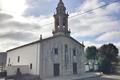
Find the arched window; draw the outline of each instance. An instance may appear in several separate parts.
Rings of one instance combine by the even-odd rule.
[[[68,45],[66,44],[64,45],[65,49],[65,53],[69,52],[68,51]]]
[[[20,61],[20,56],[18,56],[18,64]]]
[[[10,59],[9,57],[8,63],[10,63]]]
[[[76,56],[76,49],[74,47],[73,52],[73,56]]]

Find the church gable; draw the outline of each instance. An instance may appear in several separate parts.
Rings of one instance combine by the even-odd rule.
[[[69,36],[61,35],[57,35],[52,37],[51,37],[41,40],[41,44],[42,42],[46,42],[47,41],[48,42],[52,40],[53,41],[58,39],[59,40],[60,40],[58,43],[62,40],[59,38],[64,38],[67,42],[70,41],[73,43],[74,43],[82,47],[84,47],[84,44],[82,44],[73,38]]]

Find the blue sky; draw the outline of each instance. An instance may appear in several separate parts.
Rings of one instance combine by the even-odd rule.
[[[0,0],[2,4],[0,14],[0,21],[1,19],[0,26],[0,50],[3,51],[7,50],[11,48],[25,44],[39,39],[39,35],[42,34],[44,38],[51,36],[52,36],[52,31],[54,28],[54,23],[53,25],[54,20],[53,15],[55,11],[57,5],[59,1],[60,0],[10,0]],[[69,27],[71,30],[71,36],[81,42],[84,41],[85,47],[93,45],[99,47],[103,44],[110,43],[114,43],[120,50],[120,15],[120,1],[118,2],[113,2],[118,0],[64,0],[63,0],[64,3],[70,16],[69,17]],[[71,18],[71,16],[82,13],[89,10],[94,9],[98,7],[109,3],[111,3],[111,4],[107,6],[93,11],[85,14],[84,15],[80,15]],[[50,24],[45,26],[42,26],[46,24]],[[48,23],[53,23],[51,24]]]

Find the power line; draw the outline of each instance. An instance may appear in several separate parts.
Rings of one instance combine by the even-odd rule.
[[[116,0],[118,1],[114,1],[110,3],[103,5],[93,9],[80,13],[77,14],[69,17],[71,21],[73,19],[71,18],[78,16],[78,15],[82,15],[86,13],[91,12],[98,9],[102,8],[109,5],[113,3],[120,2],[120,0]],[[53,22],[43,25],[40,26],[45,26],[53,24]]]
[[[116,1],[103,5],[93,9],[86,11],[82,13],[77,14],[70,17],[70,18],[75,17],[79,15],[82,15],[86,13],[91,12],[100,8],[102,8],[109,5],[113,3],[119,2],[120,0]]]

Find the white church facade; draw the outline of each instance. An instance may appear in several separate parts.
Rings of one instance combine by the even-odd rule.
[[[54,14],[55,22],[55,28],[53,32],[53,36],[45,39],[40,38],[40,40],[24,45],[7,51],[7,62],[6,67],[7,65],[7,71],[9,75],[15,74],[15,72],[13,69],[21,68],[20,69],[23,74],[27,73],[40,76],[42,79],[56,76],[73,75],[83,73],[85,72],[84,60],[84,45],[80,43],[76,40],[70,36],[70,32],[71,33],[68,29],[68,13],[66,13],[66,9],[62,0],[60,0],[57,6],[56,10],[56,14]]]

